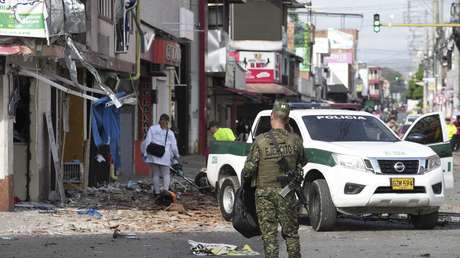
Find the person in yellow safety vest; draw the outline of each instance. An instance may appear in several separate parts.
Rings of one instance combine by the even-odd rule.
[[[445,120],[446,122],[448,135],[448,139],[450,142],[452,150],[453,152],[455,149],[455,145],[457,144],[456,137],[457,132],[457,128],[453,122],[453,119],[447,118]]]
[[[208,129],[210,132],[214,140],[219,141],[235,141],[236,138],[231,128],[223,128],[219,127],[217,123],[214,122],[210,122]]]

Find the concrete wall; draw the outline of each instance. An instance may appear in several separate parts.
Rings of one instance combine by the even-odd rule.
[[[37,80],[31,80],[30,95],[30,108],[31,112],[30,137],[31,142],[30,145],[31,158],[30,163],[30,194],[31,200],[35,201],[47,199],[50,187],[50,174],[55,172],[50,170],[50,154],[48,140],[48,134],[44,116],[45,112],[51,112],[51,87]]]
[[[191,48],[190,77],[191,82],[190,85],[190,111],[189,144],[189,152],[194,153],[198,152],[199,121],[199,37],[197,32],[194,33],[195,40],[191,42]],[[194,5],[191,6],[194,13],[194,21],[196,25],[199,21],[199,16],[198,5]]]
[[[267,0],[263,1],[259,0],[248,0],[246,5],[234,5],[233,28],[233,40],[271,40],[275,41],[282,40],[282,27],[285,22],[283,12],[282,1],[271,1]]]
[[[115,23],[111,23],[105,20],[99,18],[98,9],[97,5],[99,1],[87,1],[87,16],[89,16],[88,21],[86,39],[87,37],[87,44],[92,51],[100,53],[108,54],[108,56],[117,58],[124,61],[135,63],[136,35],[136,31],[137,29],[134,25],[134,30],[130,33],[129,48],[128,52],[124,54],[115,54]],[[107,48],[101,44],[100,45],[101,37],[108,37],[108,48]],[[141,1],[142,6],[146,1]]]
[[[1,86],[0,95],[0,211],[6,211],[12,209],[14,205],[13,180],[13,169],[12,171],[13,163],[13,124],[12,120],[8,115],[8,97],[9,95],[8,78],[7,74],[0,76],[0,88]]]
[[[150,0],[146,1],[142,1],[141,4],[142,4],[141,13],[142,21],[149,24],[149,25],[162,30],[176,37],[179,37],[179,10],[182,5],[188,3],[182,1],[174,0]]]

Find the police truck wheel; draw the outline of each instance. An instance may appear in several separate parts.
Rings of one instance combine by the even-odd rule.
[[[324,231],[332,229],[335,225],[337,212],[335,206],[332,201],[329,189],[327,183],[325,179],[317,179],[311,184],[309,192],[308,205],[308,214],[310,219],[310,223],[312,227],[315,231]]]
[[[436,226],[438,219],[438,210],[434,212],[429,214],[419,215],[411,215],[410,218],[411,223],[414,225],[415,229],[420,229],[424,230],[428,229],[432,229]]]
[[[238,187],[238,179],[235,177],[229,177],[224,179],[222,184],[219,189],[219,192],[218,197],[220,210],[223,217],[226,221],[231,221],[233,214],[233,207],[235,199],[235,194]]]

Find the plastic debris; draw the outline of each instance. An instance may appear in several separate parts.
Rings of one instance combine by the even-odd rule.
[[[35,209],[44,210],[53,210],[57,207],[54,205],[45,203],[33,202],[23,202],[15,204],[16,209],[17,208]]]
[[[138,186],[139,185],[135,182],[131,180],[129,180],[126,187],[127,189],[132,190],[136,189]]]
[[[123,238],[128,239],[135,240],[139,240],[139,237],[134,233],[123,234],[118,228],[116,228],[113,233],[113,239]]]
[[[253,251],[251,247],[247,244],[242,247],[244,248],[238,249],[238,246],[234,245],[226,244],[210,243],[196,242],[192,240],[187,241],[191,246],[191,250],[194,255],[199,256],[255,256],[260,255],[260,253]]]
[[[16,238],[7,236],[2,236],[4,237],[0,237],[1,240],[16,240]]]
[[[93,208],[88,208],[90,209],[78,210],[77,209],[77,213],[80,215],[87,215],[93,217],[95,217],[97,219],[101,219],[102,217],[102,215],[97,209]]]

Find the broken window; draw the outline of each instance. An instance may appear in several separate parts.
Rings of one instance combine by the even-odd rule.
[[[116,10],[115,15],[116,15],[115,20],[115,53],[126,53],[129,48],[129,40],[130,36],[129,33],[133,28],[133,11],[134,13],[137,2],[136,0],[116,0],[115,6]]]
[[[98,0],[99,3],[98,4],[99,17],[107,20],[111,22],[113,22],[113,13],[114,7],[113,9],[114,1],[115,0]]]

